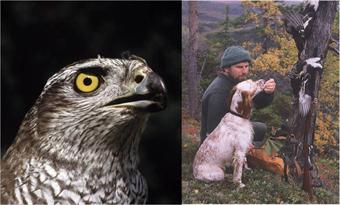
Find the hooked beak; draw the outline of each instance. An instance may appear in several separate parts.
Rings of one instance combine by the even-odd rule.
[[[156,73],[152,72],[143,77],[143,78],[134,89],[132,92],[124,96],[117,98],[109,103],[108,102],[107,106],[120,107],[125,107],[134,108],[142,111],[149,112],[157,112],[165,109],[166,107],[167,95],[165,86],[161,78],[156,74]]]

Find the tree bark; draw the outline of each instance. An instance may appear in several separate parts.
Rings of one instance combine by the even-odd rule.
[[[227,4],[225,7],[225,19],[223,31],[223,37],[224,35],[223,42],[223,49],[224,49],[230,46],[231,43],[232,45],[232,40],[230,36],[229,30],[230,28],[229,11],[229,7]]]
[[[323,69],[314,69],[308,73],[312,78],[312,101],[311,106],[306,116],[301,116],[299,113],[299,96],[295,91],[292,103],[292,112],[289,119],[291,138],[294,138],[295,143],[290,143],[290,149],[293,153],[289,158],[286,152],[286,161],[294,162],[296,163],[287,163],[289,174],[298,184],[302,183],[302,188],[309,193],[311,199],[313,196],[313,190],[312,188],[318,177],[317,168],[313,160],[314,140],[315,125],[318,105],[318,95],[322,73],[327,71]],[[338,6],[338,2],[332,1],[323,2],[319,1],[319,6],[315,14],[311,29],[306,34],[302,39],[298,34],[292,35],[295,41],[299,50],[298,61],[296,65],[301,65],[307,59],[319,57],[320,59],[320,64],[323,66],[327,54],[329,42],[331,38],[331,30]],[[295,76],[302,72],[298,68],[298,72],[292,71]],[[297,170],[303,170],[303,174],[299,175]],[[297,89],[295,83],[295,88],[292,82],[293,91]],[[297,79],[294,79],[296,84]]]
[[[189,116],[193,117],[197,117],[198,116],[194,116],[199,112],[197,112],[198,108],[198,87],[200,80],[198,76],[197,62],[198,40],[198,23],[197,6],[197,2],[195,1],[190,1],[189,4],[189,57],[188,62],[189,60],[189,65],[187,74],[188,90],[189,112]]]

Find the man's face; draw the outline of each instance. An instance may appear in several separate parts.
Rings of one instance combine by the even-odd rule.
[[[227,68],[222,69],[224,70],[223,73],[228,76],[238,81],[242,81],[245,80],[249,72],[249,62],[242,62],[235,64]]]

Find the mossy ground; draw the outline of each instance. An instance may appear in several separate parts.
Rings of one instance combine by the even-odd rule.
[[[231,176],[226,177],[225,181],[211,183],[207,183],[199,181],[193,178],[192,171],[192,162],[199,145],[198,130],[198,123],[194,120],[184,118],[182,121],[182,182],[182,203],[194,203],[196,204],[203,203],[271,203],[275,204],[280,203],[306,203],[329,204],[339,204],[339,163],[338,159],[331,159],[324,156],[316,156],[315,160],[319,169],[320,176],[324,183],[323,188],[314,188],[314,196],[313,200],[309,200],[308,194],[299,187],[291,183],[286,183],[280,175],[271,173],[260,169],[255,169],[248,171],[244,171],[243,176],[243,181],[247,187],[240,189],[231,182]]]

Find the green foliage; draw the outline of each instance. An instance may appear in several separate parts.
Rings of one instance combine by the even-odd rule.
[[[325,145],[336,145],[337,143],[334,137],[334,133],[336,132],[337,126],[339,124],[334,124],[334,120],[332,116],[329,114],[324,114],[320,112],[319,113],[316,119],[316,124],[315,137],[314,141],[316,146],[322,154],[325,150]]]
[[[298,4],[285,4],[286,2],[278,2],[278,7],[282,14],[283,13],[284,13],[288,11],[294,12],[298,12],[302,10],[303,8],[303,4],[302,2]],[[282,4],[280,3],[284,3]]]
[[[327,203],[327,200],[324,199],[331,198],[333,195],[333,193],[325,189],[317,189],[315,192],[316,197],[322,199],[323,199],[321,203]]]
[[[283,75],[287,74],[297,60],[297,50],[291,36],[279,27],[271,25],[282,25],[280,18],[282,10],[295,10],[299,7],[278,7],[272,2],[251,2],[247,1],[243,3],[246,12],[246,19],[249,24],[251,22],[256,24],[258,29],[262,31],[256,34],[265,39],[270,39],[270,46],[264,42],[258,43],[252,40],[244,43],[243,45],[250,50],[254,58],[253,65],[254,69],[266,72],[274,71]],[[336,129],[338,129],[339,103],[338,77],[339,75],[339,58],[329,51],[325,61],[323,77],[321,81],[321,86],[318,99],[322,113],[318,115],[317,123],[315,134],[315,142],[319,149],[323,152],[323,146],[327,144],[335,144]],[[254,113],[254,118],[263,119],[262,121],[269,121],[271,126],[279,124],[279,117],[276,115],[281,115],[281,120],[288,117],[289,109],[291,109],[289,102],[280,100],[279,102],[274,102],[273,106]],[[339,11],[333,25],[332,31],[335,35],[339,35]],[[321,115],[329,115],[328,120]],[[277,114],[277,110],[283,111]]]
[[[201,82],[201,86],[203,90],[206,90],[210,83],[211,83],[211,79],[210,79],[204,78],[206,79],[202,79]]]
[[[237,17],[232,21],[231,21],[230,25],[235,28],[239,28],[243,26],[245,21],[246,21],[246,19],[245,15],[242,15]]]
[[[334,22],[332,29],[332,33],[336,34],[334,35],[337,36],[339,35],[339,11],[337,11]]]
[[[338,159],[326,158],[327,157],[320,159],[319,162],[327,165],[328,166],[329,166],[337,170],[339,169],[339,161]],[[339,175],[339,172],[336,174]],[[339,177],[334,177],[337,178]]]
[[[288,72],[297,59],[297,50],[294,42],[290,35],[285,32],[283,24],[281,10],[276,2],[270,1],[258,1],[254,2],[245,1],[241,3],[244,6],[246,22],[255,24],[258,31],[256,34],[262,40],[258,41],[250,40],[243,43],[243,46],[250,50],[255,59],[253,65],[254,68],[265,71],[269,69],[277,72],[283,75]]]
[[[268,107],[261,110],[254,111],[252,116],[252,120],[255,121],[259,121],[264,122],[266,123],[268,127],[279,127],[282,121],[280,115],[278,115],[272,107]]]
[[[279,114],[283,120],[287,119],[289,117],[290,107],[291,97],[291,93],[284,93],[276,92],[274,98],[273,102],[271,106],[275,112],[279,113]]]
[[[216,76],[216,72],[219,65],[219,60],[217,60],[216,55],[216,54],[210,51],[207,51],[206,53],[201,56],[198,60],[199,61],[199,65],[201,65],[200,70],[202,69],[203,64],[204,62],[204,69],[203,67],[202,77],[205,78],[211,79],[215,77]]]
[[[331,159],[329,165],[334,168],[338,170],[339,168],[339,161],[337,160]]]
[[[268,139],[264,146],[265,151],[270,155],[274,155],[274,153],[277,153],[283,145],[283,142],[281,141],[276,140]]]
[[[266,107],[262,109],[255,109],[252,114],[252,120],[254,121],[258,121],[265,122],[269,128],[274,127],[278,128],[284,122],[285,122],[288,117],[289,114],[291,97],[288,94],[284,93],[276,92],[274,98],[274,99],[271,105]]]

